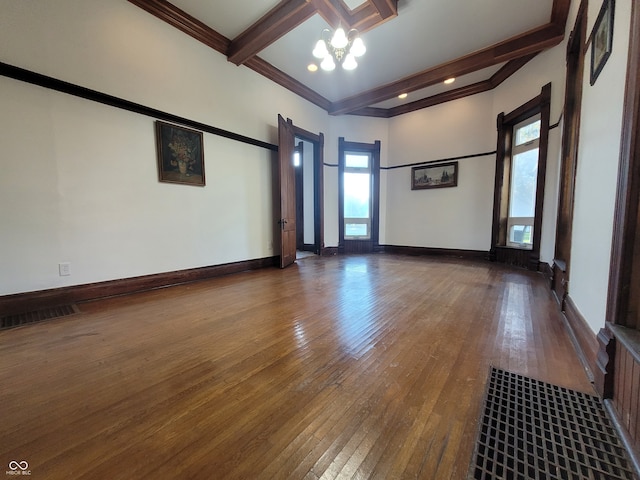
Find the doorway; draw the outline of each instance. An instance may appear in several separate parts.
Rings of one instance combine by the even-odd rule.
[[[284,268],[294,262],[299,256],[312,255],[321,255],[324,247],[323,210],[323,166],[324,134],[315,134],[294,125],[290,118],[285,121],[279,114],[278,119],[279,140],[277,184],[276,193],[280,198],[277,202],[276,237],[274,244],[280,244],[280,267]]]

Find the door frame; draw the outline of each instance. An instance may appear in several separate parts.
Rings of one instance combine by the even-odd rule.
[[[324,240],[324,197],[323,193],[324,189],[323,171],[324,163],[324,134],[321,132],[316,134],[297,126],[290,119],[286,119],[292,127],[295,137],[313,144],[313,148],[314,200],[314,243],[312,247],[313,254],[323,255],[325,249]]]

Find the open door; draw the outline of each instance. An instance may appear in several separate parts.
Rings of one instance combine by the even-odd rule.
[[[293,162],[295,135],[292,125],[286,122],[282,116],[278,114],[278,135],[279,139],[278,158],[278,172],[280,191],[280,213],[278,221],[278,226],[280,233],[280,268],[284,268],[294,263],[296,256],[296,204],[295,181],[295,173]]]

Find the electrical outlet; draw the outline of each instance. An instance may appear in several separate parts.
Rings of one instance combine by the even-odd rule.
[[[59,275],[62,276],[69,276],[71,275],[70,268],[70,263],[68,262],[62,262],[64,263],[59,263]]]

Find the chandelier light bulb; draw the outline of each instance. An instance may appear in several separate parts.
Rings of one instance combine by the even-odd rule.
[[[356,58],[362,56],[366,52],[366,48],[356,29],[350,29],[347,34],[341,26],[332,35],[330,29],[326,28],[321,31],[321,39],[317,41],[312,52],[313,56],[321,61],[320,66],[321,69],[329,72],[334,70],[339,63],[346,70],[354,70],[358,65]]]
[[[364,43],[360,37],[356,37],[351,47],[350,52],[354,57],[358,57],[362,56],[366,52],[366,48],[364,44]]]
[[[321,39],[322,40],[318,40],[312,53],[315,58],[321,59],[325,58],[329,53],[326,46],[325,42]]]
[[[332,71],[334,70],[336,66],[334,61],[331,55],[327,54],[321,63],[320,66],[324,71]]]
[[[348,39],[343,28],[339,27],[334,34],[333,38],[331,40],[331,44],[334,48],[338,49],[342,49],[346,47],[348,43]]]
[[[350,54],[347,54],[343,63],[342,64],[343,69],[348,70],[353,70],[357,67],[357,63],[353,54],[349,53]]]

